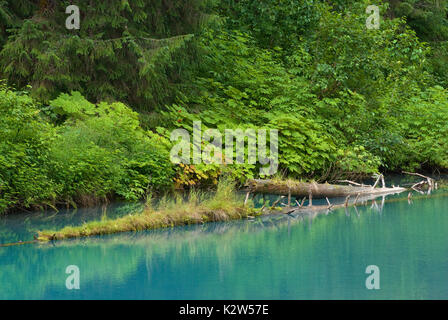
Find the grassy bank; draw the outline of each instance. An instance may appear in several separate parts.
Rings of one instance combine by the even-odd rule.
[[[102,218],[102,220],[85,223],[80,226],[69,226],[59,230],[46,230],[38,232],[38,241],[44,241],[59,240],[125,232],[147,230],[202,223],[235,220],[260,215],[267,212],[255,208],[251,200],[245,206],[243,196],[236,193],[234,183],[229,180],[223,179],[219,182],[217,191],[213,195],[195,190],[190,191],[186,200],[179,195],[173,198],[164,197],[156,205],[148,202],[143,212],[129,215],[115,219]],[[373,204],[376,198],[383,195],[376,196],[352,197],[347,203],[341,202],[332,203],[331,209],[354,207],[370,206],[369,201]],[[320,213],[328,213],[328,205],[319,205],[296,207],[296,214],[305,215],[309,214],[313,217]],[[429,194],[419,195],[415,194],[411,197],[404,192],[402,197],[387,199],[384,203],[427,199]],[[285,213],[290,209],[279,206],[271,209],[270,213]],[[442,191],[430,197],[447,197],[447,191]],[[445,181],[441,179],[439,189],[446,189]],[[25,243],[15,243],[7,245],[16,245]]]
[[[163,198],[156,206],[149,202],[142,213],[132,214],[116,219],[110,219],[104,218],[100,221],[89,222],[82,225],[73,227],[69,226],[59,230],[47,230],[38,232],[38,240],[43,241],[58,240],[109,234],[124,232],[137,231],[193,224],[198,224],[208,222],[233,220],[245,218],[251,215],[255,215],[255,210],[251,204],[244,205],[244,199],[236,193],[234,184],[225,179],[219,182],[217,192],[210,196],[202,192],[193,190],[189,192],[188,200],[184,200],[181,196],[177,196],[173,199]]]

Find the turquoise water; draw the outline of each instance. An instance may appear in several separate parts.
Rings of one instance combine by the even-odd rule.
[[[154,231],[124,234],[42,244],[30,244],[0,248],[0,299],[448,299],[448,196],[440,191],[434,195],[420,199],[415,198],[410,205],[406,199],[398,201],[399,196],[389,197],[382,208],[381,201],[364,206],[304,217],[267,216],[253,220],[209,224]],[[0,243],[32,239],[33,230],[46,227],[76,224],[102,216],[104,212],[100,209],[79,212],[61,212],[52,217],[41,214],[16,215],[0,218]],[[365,284],[367,276],[365,272],[368,265],[377,265],[380,270],[380,290],[367,290]],[[64,284],[68,275],[64,272],[69,265],[77,265],[80,271],[80,290],[68,290]],[[108,216],[123,214],[135,208],[119,206],[108,210]]]

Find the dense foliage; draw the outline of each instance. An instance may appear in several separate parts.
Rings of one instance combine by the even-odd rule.
[[[25,93],[17,93],[2,87],[0,94],[0,212],[10,207],[27,207],[38,204],[53,206],[59,203],[82,204],[92,204],[99,200],[118,195],[124,199],[135,200],[145,195],[153,187],[168,188],[173,178],[174,171],[164,144],[163,138],[141,129],[136,113],[121,103],[101,103],[93,106],[78,93],[66,94],[51,102],[51,106],[42,111],[38,109],[31,98]],[[48,120],[51,116],[60,124],[55,126]]]
[[[259,176],[259,164],[225,164],[173,165],[168,158],[172,143],[168,140],[173,129],[182,128],[192,131],[193,121],[201,121],[204,128],[231,129],[279,129],[279,173],[286,176],[323,181],[366,176],[379,171],[424,170],[448,170],[448,0],[405,0],[377,1],[381,11],[380,29],[367,30],[366,25],[368,1],[292,0],[239,1],[233,0],[165,0],[111,1],[90,5],[90,1],[77,0],[82,13],[81,30],[66,30],[65,25],[65,7],[74,1],[0,1],[0,76],[7,81],[0,91],[0,212],[12,207],[27,207],[40,204],[87,203],[114,196],[132,200],[140,198],[150,191],[183,186],[216,184],[220,175],[226,173],[242,182],[247,178]]]
[[[3,40],[6,28],[9,36],[0,53],[1,75],[8,79],[9,83],[16,86],[32,85],[32,95],[42,101],[46,102],[57,97],[60,92],[79,91],[92,101],[111,100],[119,100],[131,104],[139,110],[152,110],[171,98],[181,77],[179,70],[183,64],[194,59],[194,50],[190,44],[193,32],[197,29],[203,19],[203,15],[200,10],[202,1],[194,0],[154,0],[124,1],[120,0],[98,1],[92,6],[91,1],[83,0],[75,1],[82,14],[82,28],[67,31],[65,21],[68,16],[64,9],[74,1],[56,1],[52,0],[34,1],[21,0],[20,3],[0,1],[0,26],[3,26]],[[30,8],[22,11],[21,7]]]

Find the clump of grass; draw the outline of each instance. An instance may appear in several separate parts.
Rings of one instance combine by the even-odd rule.
[[[235,184],[228,179],[222,179],[218,185],[217,191],[212,196],[208,196],[202,192],[195,190],[191,190],[186,201],[179,194],[173,198],[163,197],[156,206],[148,200],[145,209],[142,213],[136,214],[132,214],[116,219],[103,219],[100,221],[89,222],[77,227],[66,227],[58,231],[47,230],[38,232],[38,240],[42,241],[57,240],[107,234],[163,228],[190,224],[194,224],[217,221],[224,221],[244,218],[252,214],[255,214],[255,210],[251,204],[244,205],[244,201],[235,191]]]

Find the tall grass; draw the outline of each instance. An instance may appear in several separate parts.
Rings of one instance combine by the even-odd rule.
[[[215,193],[210,195],[201,191],[191,190],[185,200],[180,194],[170,198],[165,195],[155,206],[151,201],[147,201],[146,206],[143,212],[138,214],[132,214],[116,219],[110,219],[104,218],[100,221],[89,222],[79,226],[73,227],[69,226],[58,231],[48,230],[38,232],[38,240],[44,241],[65,239],[126,232],[170,227],[190,224],[194,224],[217,221],[224,221],[244,218],[251,214],[256,214],[251,202],[245,206],[242,197],[237,194],[235,190],[235,184],[227,178],[222,178]]]

